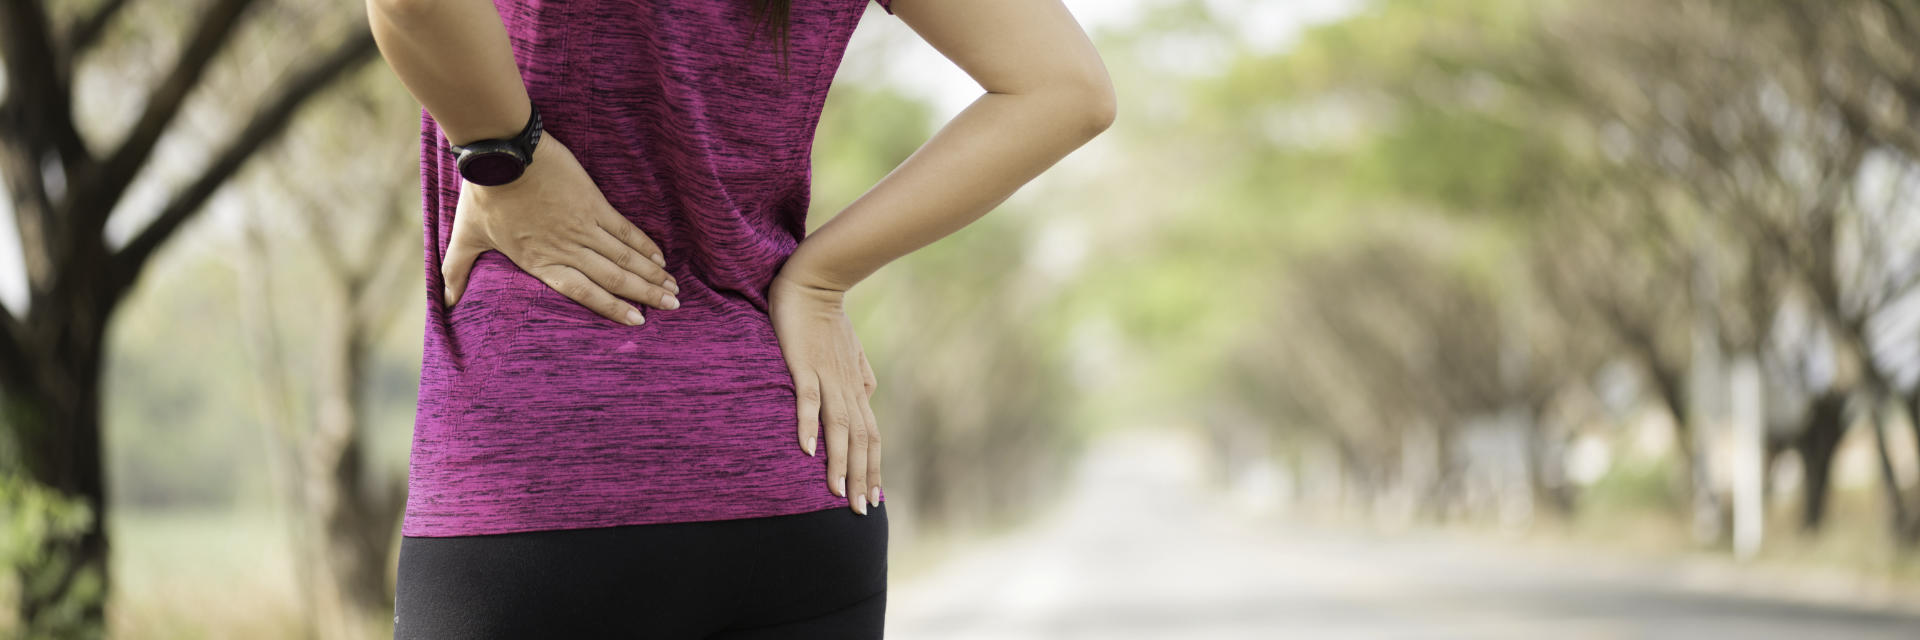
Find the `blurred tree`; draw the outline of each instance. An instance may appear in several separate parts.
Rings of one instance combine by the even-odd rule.
[[[1639,180],[1615,182],[1611,188],[1666,188],[1707,226],[1690,231],[1690,240],[1723,291],[1713,298],[1718,339],[1729,354],[1767,350],[1774,320],[1791,305],[1811,310],[1841,349],[1853,376],[1834,380],[1843,393],[1858,393],[1879,441],[1891,522],[1906,545],[1920,540],[1913,509],[1903,495],[1887,453],[1880,407],[1896,392],[1897,358],[1885,357],[1875,325],[1920,283],[1910,247],[1899,244],[1902,197],[1871,194],[1864,181],[1875,171],[1891,171],[1894,184],[1909,184],[1914,158],[1903,151],[1907,136],[1864,119],[1878,89],[1913,83],[1909,69],[1845,55],[1851,51],[1903,46],[1904,9],[1877,2],[1839,3],[1813,13],[1804,2],[1734,3],[1707,1],[1681,5],[1653,2],[1584,6],[1552,24],[1547,54],[1535,60],[1558,61],[1559,106],[1585,121],[1593,138],[1604,138],[1616,164],[1637,167]],[[1801,426],[1809,468],[1825,473],[1837,433],[1809,432],[1845,426],[1817,402]],[[1803,521],[1817,525],[1825,496],[1809,496]],[[1917,107],[1900,104],[1890,111],[1904,121]],[[1890,150],[1900,158],[1872,154],[1877,149]],[[1904,422],[1920,427],[1910,410]],[[1824,478],[1810,484],[1824,490]]]
[[[1420,329],[1380,327],[1375,315],[1391,312],[1431,321],[1429,305],[1376,279],[1432,283],[1439,276],[1410,269],[1288,263],[1238,251],[1241,238],[1263,251],[1348,260],[1347,251],[1306,252],[1311,245],[1351,242],[1357,222],[1383,217],[1414,224],[1441,215],[1465,232],[1512,239],[1517,251],[1479,251],[1489,269],[1528,273],[1493,289],[1500,308],[1537,310],[1520,316],[1544,324],[1533,343],[1555,363],[1527,375],[1548,398],[1604,364],[1590,338],[1603,335],[1642,366],[1657,400],[1671,412],[1696,530],[1718,541],[1731,508],[1717,487],[1711,447],[1722,446],[1724,363],[1749,358],[1760,361],[1767,388],[1789,390],[1790,399],[1767,397],[1768,447],[1794,446],[1807,465],[1802,523],[1817,527],[1826,501],[1827,475],[1849,405],[1864,406],[1877,429],[1890,516],[1904,539],[1915,539],[1920,508],[1899,486],[1882,424],[1919,425],[1920,390],[1898,375],[1920,356],[1899,320],[1920,276],[1911,241],[1917,80],[1912,44],[1920,10],[1913,3],[1701,0],[1680,3],[1505,0],[1388,0],[1371,4],[1349,19],[1309,30],[1295,47],[1275,55],[1239,55],[1195,83],[1194,97],[1166,118],[1195,132],[1190,144],[1215,151],[1179,177],[1216,216],[1182,216],[1176,234],[1225,238],[1197,251],[1172,242],[1169,260],[1205,265],[1223,255],[1247,258],[1234,267],[1280,274],[1304,270],[1334,281],[1324,287],[1266,287],[1282,309],[1237,335],[1241,345],[1304,343],[1235,358],[1237,372],[1259,371],[1258,359],[1316,363],[1316,376],[1257,377],[1239,396],[1269,405],[1277,418],[1329,428],[1352,467],[1377,467],[1404,456],[1384,434],[1433,429],[1442,449],[1460,415],[1420,396],[1450,397],[1453,384],[1388,365],[1410,349],[1441,352],[1447,347],[1419,344]],[[1476,353],[1512,343],[1437,332],[1422,339],[1462,340]],[[1412,301],[1371,309],[1339,295]],[[1495,367],[1504,360],[1481,352],[1459,361]],[[1809,315],[1819,320],[1814,334],[1784,322]],[[1391,263],[1402,258],[1390,250],[1358,253]],[[1895,394],[1902,416],[1881,416]]]
[[[360,638],[364,624],[389,617],[394,598],[387,581],[407,492],[406,468],[379,464],[369,442],[377,429],[369,372],[381,358],[380,343],[420,286],[417,277],[422,248],[419,232],[418,163],[419,105],[390,74],[374,65],[328,96],[311,121],[290,132],[269,170],[249,172],[244,180],[258,186],[261,201],[249,218],[238,272],[251,352],[255,354],[276,481],[292,515],[292,535],[312,628],[318,638]],[[277,244],[301,243],[317,258],[319,285],[275,286],[296,281],[285,269],[298,249]],[[307,310],[301,315],[318,324],[319,335],[288,338],[273,309],[290,304]],[[306,345],[317,351],[314,370],[304,372],[281,353],[291,345]],[[370,150],[366,139],[397,141]]]
[[[108,0],[83,8],[61,3],[58,21],[41,0],[9,0],[0,4],[0,46],[4,47],[7,95],[0,107],[0,161],[21,241],[30,298],[23,316],[0,312],[0,390],[11,464],[53,490],[85,500],[96,516],[77,539],[48,539],[45,554],[63,561],[19,567],[22,583],[51,587],[29,591],[18,606],[28,636],[94,636],[102,631],[103,593],[68,593],[94,576],[104,585],[108,549],[100,428],[100,372],[106,327],[115,308],[155,253],[254,153],[272,141],[304,103],[345,72],[373,60],[376,49],[363,20],[353,22],[346,35],[315,46],[308,61],[285,78],[251,114],[238,117],[239,131],[216,150],[206,167],[158,207],[150,222],[121,247],[109,247],[103,231],[137,175],[150,163],[159,139],[172,128],[187,98],[255,2],[251,0],[212,0],[198,10],[175,60],[145,96],[123,102],[145,103],[130,129],[102,152],[93,148],[75,118],[73,82],[78,61],[103,42],[102,36],[129,2]],[[81,629],[49,629],[43,615],[71,596],[84,599]]]

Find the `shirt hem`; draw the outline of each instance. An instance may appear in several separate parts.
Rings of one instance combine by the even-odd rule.
[[[469,519],[461,519],[457,522],[431,517],[405,517],[401,533],[403,537],[420,538],[459,537],[481,535],[493,535],[542,531],[591,529],[638,525],[725,521],[802,514],[837,508],[852,509],[846,499],[835,496],[832,503],[796,500],[794,505],[772,511],[742,510],[735,512],[712,512],[690,518],[685,512],[665,511],[637,513],[586,520],[552,521],[526,520],[476,524]],[[880,502],[885,503],[886,497],[883,489]]]

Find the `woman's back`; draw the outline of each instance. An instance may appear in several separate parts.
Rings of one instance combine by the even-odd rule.
[[[847,501],[826,488],[826,456],[808,457],[794,441],[795,389],[768,317],[767,286],[804,235],[810,192],[810,149],[821,106],[852,31],[872,0],[793,1],[783,78],[781,54],[764,24],[756,34],[750,2],[702,0],[496,0],[531,100],[540,111],[546,133],[566,143],[615,209],[657,242],[679,287],[679,309],[649,309],[645,323],[631,327],[602,318],[490,250],[478,256],[461,299],[450,311],[440,298],[442,263],[462,183],[437,123],[422,109],[421,151],[428,311],[404,534],[416,538],[769,516],[843,507]]]

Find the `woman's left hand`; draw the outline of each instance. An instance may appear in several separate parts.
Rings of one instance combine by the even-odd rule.
[[[771,281],[768,297],[771,321],[795,384],[800,444],[809,455],[816,455],[816,436],[822,423],[826,425],[829,488],[837,495],[846,497],[856,513],[867,514],[868,504],[879,504],[881,476],[881,442],[869,401],[877,382],[843,306],[844,291],[816,286],[796,280],[784,270]]]

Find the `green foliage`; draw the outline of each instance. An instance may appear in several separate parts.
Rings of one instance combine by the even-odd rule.
[[[1664,456],[1659,458],[1622,460],[1617,462],[1582,493],[1582,501],[1591,516],[1603,518],[1627,513],[1653,511],[1676,513],[1686,501],[1673,480],[1675,469],[1671,456]]]
[[[98,565],[82,567],[71,583],[63,587],[58,582],[72,570],[69,564],[76,561],[76,554],[57,552],[82,535],[92,523],[94,515],[87,502],[41,484],[17,470],[0,473],[0,533],[0,567],[25,579],[19,584],[20,597],[47,604],[32,622],[33,628],[15,630],[23,639],[98,637],[102,631],[83,615],[86,604],[100,601],[104,594],[104,579]]]
[[[242,319],[227,247],[195,236],[198,246],[187,244],[161,255],[171,259],[145,277],[121,304],[124,310],[109,328],[109,344],[102,384],[108,491],[116,506],[219,505],[260,494],[268,479],[263,456],[257,399],[260,392],[253,363],[244,350]]]
[[[1559,175],[1560,152],[1551,141],[1541,139],[1538,134],[1495,119],[1483,113],[1414,108],[1359,152],[1355,168],[1356,188],[1368,192],[1403,196],[1465,213],[1490,213],[1527,210],[1541,201],[1539,188]]]
[[[890,89],[837,81],[832,85],[817,128],[812,152],[814,200],[808,218],[808,228],[817,228],[913,152],[931,133],[931,108],[925,103]]]

